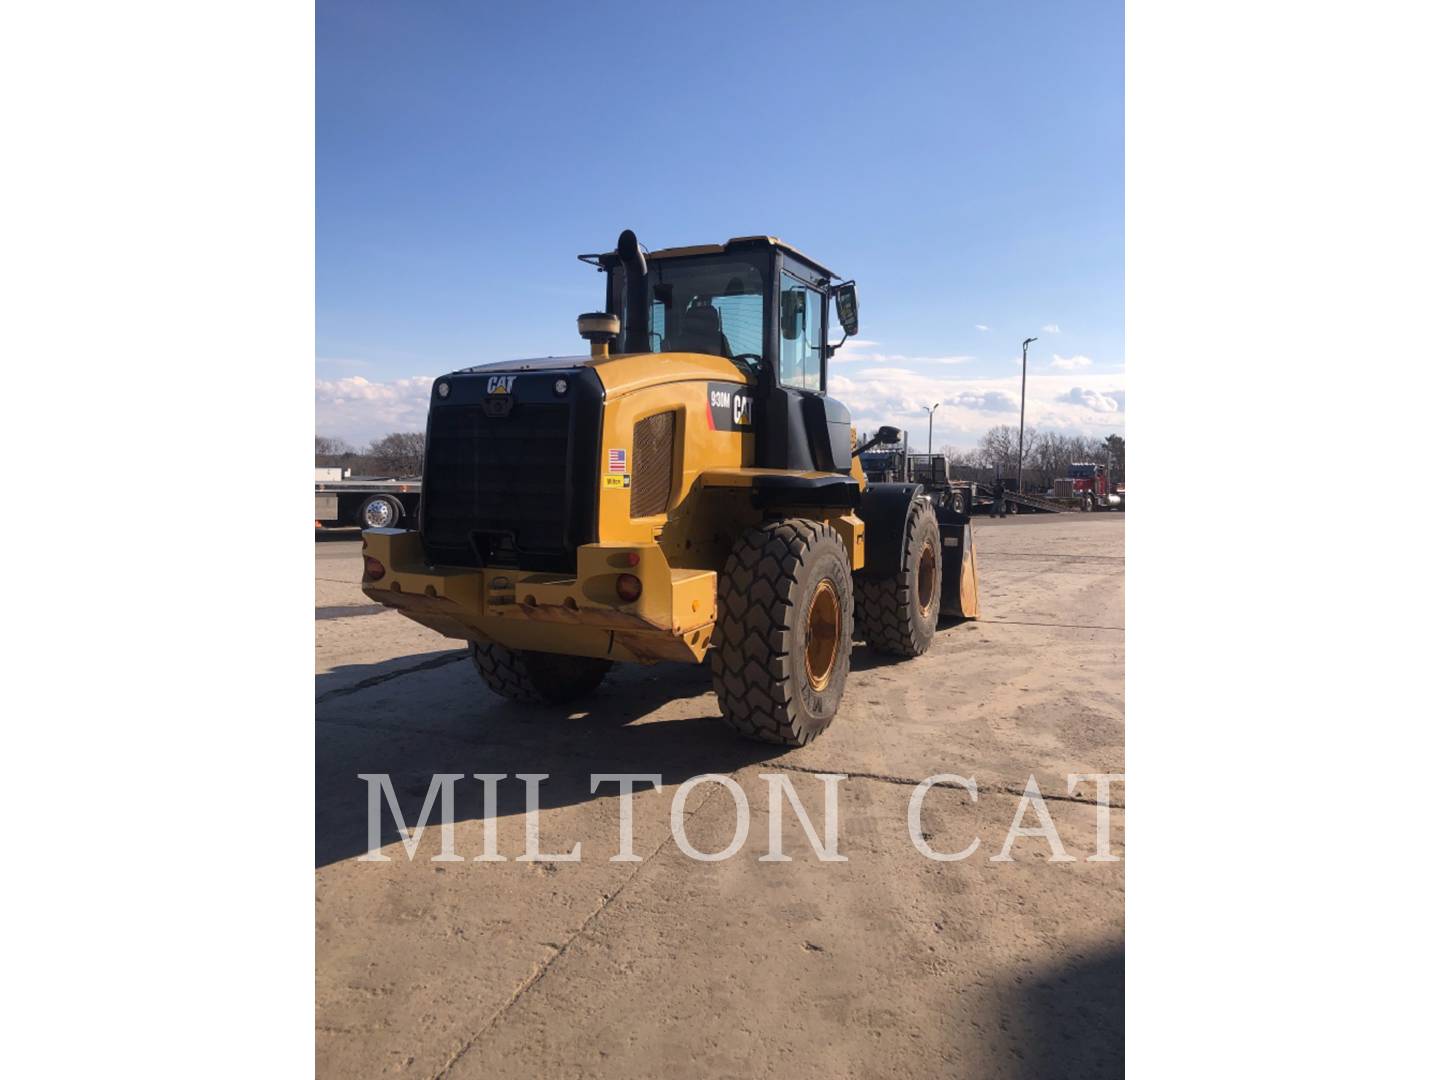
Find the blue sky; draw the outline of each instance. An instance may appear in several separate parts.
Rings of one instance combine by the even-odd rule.
[[[935,444],[971,445],[992,424],[1017,422],[1019,340],[1039,336],[1031,349],[1025,423],[1101,434],[1123,429],[1123,6],[1120,2],[978,2],[869,4],[415,3],[320,0],[317,18],[317,430],[360,442],[389,430],[424,426],[425,389],[433,376],[472,363],[581,351],[573,317],[601,304],[600,276],[574,259],[577,252],[608,249],[626,226],[653,248],[759,233],[778,235],[860,283],[861,335],[837,354],[832,387],[864,426],[887,421],[923,431],[921,405],[940,399]]]

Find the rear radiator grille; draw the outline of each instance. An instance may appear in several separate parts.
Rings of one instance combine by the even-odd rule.
[[[474,535],[505,536],[518,552],[560,553],[566,550],[567,471],[570,441],[570,408],[565,405],[516,402],[508,416],[490,417],[481,406],[445,406],[432,409],[423,493],[427,545],[436,561],[475,566]]]
[[[633,465],[630,510],[631,518],[661,514],[667,509],[672,483],[675,424],[676,413],[668,410],[635,423],[633,431]]]

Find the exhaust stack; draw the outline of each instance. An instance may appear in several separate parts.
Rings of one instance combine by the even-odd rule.
[[[628,229],[622,232],[617,241],[616,254],[625,271],[626,290],[625,309],[625,339],[621,347],[624,352],[649,352],[648,323],[648,292],[646,279],[647,271],[646,260],[635,233]]]

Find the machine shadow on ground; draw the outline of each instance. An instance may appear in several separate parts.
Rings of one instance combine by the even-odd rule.
[[[704,772],[726,773],[782,755],[791,748],[743,740],[722,721],[711,688],[710,664],[617,665],[596,693],[568,705],[533,705],[502,700],[483,686],[462,649],[443,649],[373,664],[343,665],[316,677],[316,866],[323,866],[367,851],[365,786],[358,773],[389,773],[406,822],[415,823],[435,773],[551,773],[540,789],[542,810],[617,795],[613,782],[594,795],[587,789],[591,772],[660,773],[667,788]],[[851,654],[852,674],[905,663],[907,659],[878,653],[856,641]],[[497,817],[524,813],[524,784],[513,780],[498,785]],[[479,784],[473,781],[457,788],[457,821],[479,818]],[[677,703],[694,715],[631,726],[636,720]],[[388,808],[382,815],[382,844],[400,839]],[[942,618],[938,633],[957,632],[969,624],[962,620]],[[371,690],[399,696],[394,705],[369,700]],[[365,703],[362,717],[345,708],[350,698]],[[435,693],[431,683],[443,678],[449,693]],[[474,795],[473,807],[458,793]]]
[[[497,785],[497,818],[525,813],[526,788],[518,773],[549,773],[539,788],[541,810],[618,796],[614,782],[590,791],[591,773],[657,773],[667,790],[703,773],[726,773],[782,755],[789,748],[740,739],[720,718],[710,688],[709,667],[666,663],[652,668],[617,667],[593,696],[562,706],[520,704],[499,699],[484,687],[468,661],[449,650],[406,659],[432,667],[394,678],[394,665],[349,665],[323,678],[331,684],[385,683],[391,692],[381,701],[379,691],[353,700],[366,702],[363,709],[346,709],[350,695],[329,691],[316,706],[316,867],[364,854],[368,848],[367,786],[358,773],[388,773],[406,823],[415,824],[435,773],[459,773],[468,779],[456,784],[456,822],[482,819],[481,784],[468,777],[475,773],[510,774]],[[401,838],[388,808],[381,813],[382,845]],[[633,723],[668,705],[672,715],[677,707],[690,715]]]
[[[855,641],[851,656],[851,673],[858,673],[910,663],[913,658],[884,654],[868,648],[862,641]],[[952,636],[977,627],[979,621],[955,616],[941,616],[938,622],[935,640],[932,644],[932,648],[943,643]]]
[[[1001,995],[997,1003],[999,1030],[1004,1033],[1010,1046],[1010,1068],[1003,1074],[1018,1080],[1062,1080],[1069,1077],[1120,1078],[1124,1077],[1124,946],[1123,941],[1019,980],[1013,989]]]

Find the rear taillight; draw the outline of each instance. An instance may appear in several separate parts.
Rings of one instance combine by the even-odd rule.
[[[633,602],[640,597],[642,590],[642,584],[639,578],[631,574],[622,574],[617,577],[616,586],[617,593],[621,600],[627,602]]]
[[[383,564],[377,559],[371,556],[364,556],[364,568],[363,575],[365,580],[370,581],[375,581],[380,579],[385,576],[386,570]]]

